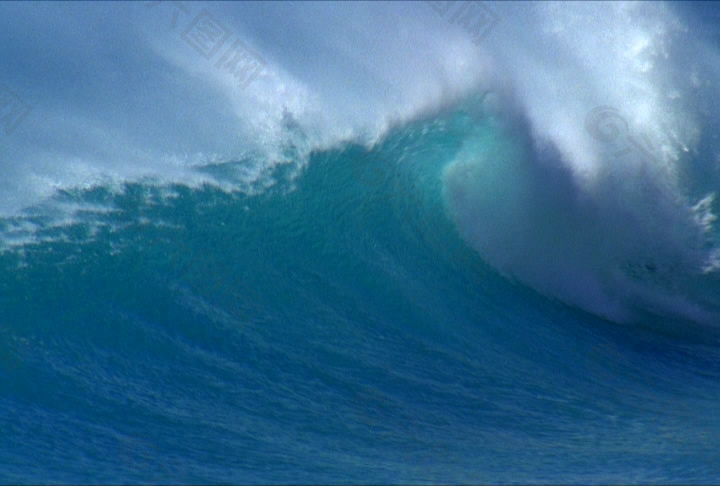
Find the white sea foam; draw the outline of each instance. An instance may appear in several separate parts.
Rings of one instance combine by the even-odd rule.
[[[255,190],[272,185],[272,169],[288,163],[301,168],[310,152],[350,140],[373,145],[392,127],[457,102],[473,92],[493,91],[491,111],[504,122],[467,140],[445,177],[447,202],[463,233],[490,263],[544,292],[621,321],[632,318],[638,308],[709,321],[715,319],[695,290],[676,291],[674,284],[697,290],[718,268],[713,200],[720,143],[712,133],[718,122],[716,82],[720,71],[720,54],[707,35],[696,35],[679,7],[655,3],[522,2],[485,3],[500,22],[477,43],[466,24],[424,3],[234,3],[180,4],[163,2],[98,4],[4,4],[0,6],[0,48],[5,64],[0,81],[33,109],[12,133],[3,136],[0,152],[0,216],[13,217],[65,190],[99,186],[121,188],[124,182],[143,181],[160,184],[214,184],[228,190]],[[244,88],[218,62],[219,56],[200,52],[187,38],[202,16],[220,24],[230,46],[237,39],[263,61],[263,70]]]
[[[494,80],[500,101],[491,114],[506,121],[488,125],[466,143],[454,162],[445,171],[446,201],[463,234],[489,263],[542,292],[616,321],[636,321],[649,314],[716,324],[720,323],[720,308],[717,304],[717,231],[714,227],[712,184],[698,184],[691,178],[704,173],[713,182],[712,162],[715,152],[711,127],[717,124],[717,114],[709,109],[717,96],[711,82],[717,71],[717,55],[698,58],[697,53],[713,51],[693,37],[675,12],[663,5],[643,3],[624,4],[612,2],[514,5],[529,24],[513,25],[515,41],[506,48]]]

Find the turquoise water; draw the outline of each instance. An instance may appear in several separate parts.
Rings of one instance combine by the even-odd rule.
[[[259,482],[264,483],[583,482],[717,482],[720,477],[719,425],[720,348],[715,334],[699,324],[666,330],[665,318],[654,311],[623,323],[608,320],[551,287],[528,285],[522,269],[499,270],[480,254],[458,211],[483,217],[513,214],[506,206],[461,209],[454,194],[459,156],[469,142],[497,155],[524,145],[493,124],[459,110],[400,125],[374,147],[349,144],[311,153],[308,160],[276,168],[273,184],[251,193],[148,181],[62,192],[54,196],[54,207],[80,207],[72,221],[61,224],[42,209],[0,222],[4,229],[29,227],[34,239],[5,249],[0,258],[0,482]],[[480,185],[496,189],[493,201],[515,198],[512,165],[482,166],[496,177]],[[533,181],[557,180],[562,174],[541,171]],[[218,168],[231,172],[253,161],[241,161]],[[507,229],[519,223],[498,218],[492,224]],[[534,244],[519,230],[530,255]],[[486,249],[497,243],[492,238],[477,244]]]

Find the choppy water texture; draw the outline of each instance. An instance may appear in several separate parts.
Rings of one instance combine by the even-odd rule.
[[[53,183],[50,195],[7,213],[0,220],[0,482],[364,483],[549,483],[711,483],[720,481],[720,299],[720,258],[714,193],[718,180],[714,105],[684,101],[710,99],[715,85],[683,79],[685,51],[672,41],[665,10],[639,5],[617,7],[608,42],[636,28],[652,51],[632,50],[633,60],[657,62],[624,73],[649,101],[641,107],[621,101],[622,90],[555,100],[520,75],[521,41],[493,65],[513,86],[486,81],[441,104],[395,120],[371,141],[357,134],[327,141],[286,105],[270,153],[246,149],[241,157],[176,165],[164,161],[155,172],[118,176],[119,168],[83,182]],[[598,15],[574,4],[565,18],[546,4],[540,17],[580,28]],[[618,136],[647,133],[656,155],[622,154]],[[710,80],[718,61],[709,56],[696,78]],[[549,41],[573,49],[556,25]],[[576,68],[581,72],[608,69],[597,59]],[[495,4],[498,15],[512,33],[512,19]],[[555,70],[524,64],[538,76]],[[665,99],[667,84],[678,90]]]

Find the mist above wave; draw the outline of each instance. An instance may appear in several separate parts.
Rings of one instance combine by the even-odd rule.
[[[617,321],[643,321],[648,315],[713,324],[720,322],[717,298],[720,248],[716,223],[717,204],[718,114],[713,100],[717,98],[715,83],[718,65],[717,48],[694,36],[679,14],[665,4],[542,4],[530,9],[539,27],[517,32],[517,41],[505,51],[507,55],[497,62],[493,105],[488,104],[476,134],[468,139],[445,172],[446,202],[462,233],[488,262],[543,293]]]

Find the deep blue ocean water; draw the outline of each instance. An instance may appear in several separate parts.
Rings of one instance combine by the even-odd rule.
[[[426,483],[719,484],[720,478],[720,360],[720,177],[720,36],[717,4],[482,2],[499,20],[480,44],[433,3],[176,3],[0,3],[0,483],[182,483],[421,484]],[[265,70],[244,91],[187,39],[190,27],[209,18],[263,55]],[[29,110],[11,134],[7,122],[9,101]]]
[[[460,111],[400,126],[373,149],[351,144],[313,153],[301,173],[292,178],[280,167],[275,185],[251,196],[212,188],[135,183],[112,189],[100,187],[58,194],[55,202],[112,206],[113,211],[91,212],[71,225],[43,225],[42,215],[24,217],[41,227],[41,240],[1,254],[0,479],[4,482],[260,482],[264,483],[567,482],[708,482],[720,478],[720,453],[717,449],[720,351],[714,337],[655,331],[652,320],[631,326],[616,324],[542,295],[491,268],[460,236],[443,199],[443,169],[478,122]]]

